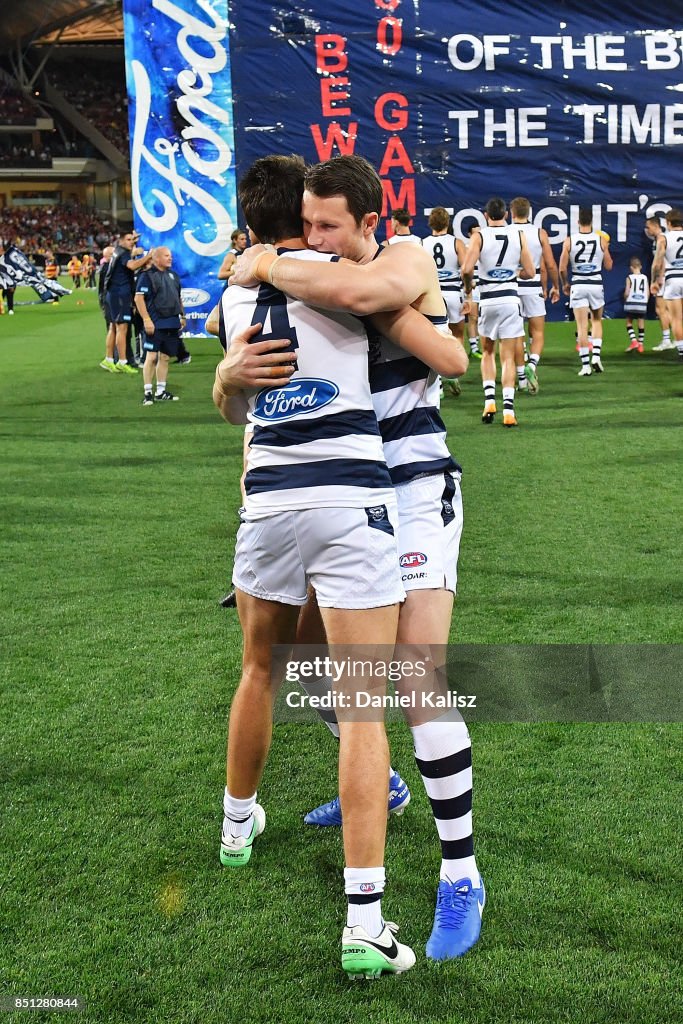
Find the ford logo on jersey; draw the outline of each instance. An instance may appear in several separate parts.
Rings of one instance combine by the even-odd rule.
[[[580,274],[587,274],[595,272],[598,269],[596,264],[590,263],[584,264],[577,265],[575,269],[575,273]]]
[[[515,276],[515,271],[507,268],[497,268],[495,267],[488,271],[488,279],[499,281],[508,280]]]
[[[331,403],[339,393],[338,387],[331,381],[314,378],[300,378],[280,388],[264,389],[256,396],[253,412],[254,419],[267,422],[283,421],[314,412]]]
[[[400,567],[411,569],[425,564],[428,560],[426,555],[421,552],[408,552],[400,556]]]
[[[683,259],[675,259],[671,261],[671,266],[674,268],[682,268],[683,266]]]

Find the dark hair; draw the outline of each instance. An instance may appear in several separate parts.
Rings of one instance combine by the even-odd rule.
[[[401,226],[409,226],[411,218],[411,216],[408,210],[404,208],[397,208],[392,211],[391,217],[397,221]]]
[[[238,197],[250,228],[262,243],[272,243],[302,235],[303,229],[301,206],[306,166],[301,156],[271,156],[257,159],[238,184]]]
[[[500,220],[504,219],[507,209],[505,201],[499,197],[493,197],[487,203],[485,209],[486,214],[490,220]]]
[[[530,203],[528,199],[524,197],[515,197],[510,203],[510,209],[514,217],[524,217],[528,219],[530,212]]]
[[[593,221],[593,213],[591,207],[580,207],[578,213],[578,224],[581,226],[591,226]]]
[[[305,178],[305,189],[320,198],[329,198],[342,195],[346,200],[348,208],[358,226],[366,214],[374,212],[381,216],[383,204],[383,189],[381,179],[370,163],[361,157],[352,155],[337,157],[309,168]]]
[[[432,209],[428,221],[429,229],[440,231],[448,229],[450,221],[450,217],[447,210],[443,207],[439,206]]]
[[[661,223],[659,217],[651,216],[651,217],[646,218],[645,224],[649,224],[656,225],[661,228]]]
[[[666,215],[666,222],[675,227],[683,227],[683,214],[679,208],[672,208]]]

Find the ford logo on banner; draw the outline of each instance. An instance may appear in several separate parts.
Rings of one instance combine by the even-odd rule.
[[[515,276],[515,271],[505,268],[493,268],[488,273],[488,277],[493,280],[500,281],[509,280]]]
[[[173,253],[173,266],[186,289],[184,301],[187,312],[186,333],[205,334],[205,320],[222,293],[223,284],[216,279],[221,260],[230,247],[230,236],[237,219],[232,88],[228,16],[226,0],[123,0],[127,87],[129,96],[131,188],[136,226],[150,246],[166,245]]]
[[[191,308],[202,305],[210,301],[211,296],[208,291],[198,288],[183,288],[181,291],[181,296],[184,308]]]
[[[254,404],[253,417],[260,422],[275,422],[284,421],[319,410],[333,401],[339,393],[339,389],[333,382],[315,378],[303,378],[279,388],[264,389],[258,393]]]

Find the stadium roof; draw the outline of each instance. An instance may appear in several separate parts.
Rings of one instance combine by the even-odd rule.
[[[0,22],[0,54],[10,52],[18,46],[23,48],[33,45],[53,43],[102,42],[122,41],[123,29],[121,0],[22,0],[5,11]]]

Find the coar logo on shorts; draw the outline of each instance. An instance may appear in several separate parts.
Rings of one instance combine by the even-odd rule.
[[[492,268],[488,274],[489,278],[497,281],[508,280],[515,276],[515,271],[507,268]]]
[[[339,389],[333,382],[315,378],[301,378],[280,388],[264,389],[257,395],[254,406],[253,415],[258,420],[269,422],[283,421],[318,410],[332,402],[339,393]]]
[[[400,556],[400,568],[412,569],[425,564],[428,560],[426,555],[420,552],[408,552]]]

